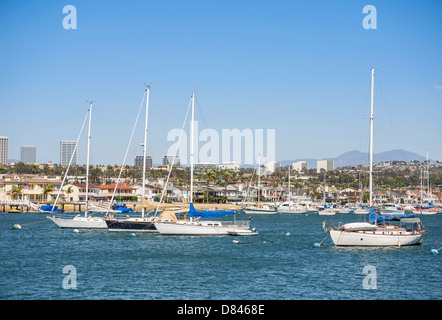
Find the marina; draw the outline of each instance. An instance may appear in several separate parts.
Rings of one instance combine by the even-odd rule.
[[[391,310],[392,300],[442,300],[442,150],[441,145],[442,47],[440,39],[442,2],[407,0],[399,6],[389,2],[364,3],[355,1],[184,1],[161,2],[131,1],[25,2],[2,0],[0,15],[2,26],[0,61],[1,69],[0,126],[0,300],[139,300],[167,318],[253,316],[273,317],[286,313],[274,306],[286,304],[290,317],[302,314],[292,300],[301,300],[312,316],[315,312],[304,300],[387,300]],[[350,309],[322,308],[323,315]]]
[[[325,237],[321,224],[324,218],[315,214],[299,214],[259,215],[253,216],[252,224],[259,232],[259,236],[243,238],[228,236],[207,237],[163,236],[157,233],[136,233],[135,237],[128,233],[110,232],[106,230],[84,230],[60,229],[39,213],[13,214],[0,214],[0,237],[2,249],[0,253],[0,269],[2,274],[0,299],[136,299],[184,299],[198,300],[231,299],[235,300],[248,299],[330,299],[335,300],[348,299],[423,300],[441,298],[442,265],[439,261],[440,255],[430,253],[440,247],[442,228],[441,214],[422,217],[422,221],[429,230],[421,246],[380,248],[362,248],[334,247],[329,237],[318,247],[312,246]],[[74,266],[77,273],[77,290],[63,290],[62,280],[67,276],[62,271],[65,266]],[[362,270],[369,264],[377,269],[377,288],[370,290],[364,289],[363,282],[366,275]],[[353,222],[356,215],[336,214],[333,218],[335,224]],[[12,229],[13,224],[20,224],[22,230]],[[239,214],[238,219],[247,219],[247,215]]]

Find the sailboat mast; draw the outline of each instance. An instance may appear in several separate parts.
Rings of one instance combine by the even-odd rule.
[[[291,195],[290,191],[291,193],[290,186],[290,166],[292,165],[289,165],[288,168],[288,200],[291,201]]]
[[[261,167],[261,156],[259,153],[258,158],[258,188],[257,195],[258,209],[260,206],[260,183]]]
[[[87,217],[88,209],[88,203],[89,175],[90,155],[91,134],[91,122],[92,108],[93,104],[94,103],[90,102],[89,114],[89,118],[88,137],[87,153],[86,170],[86,181],[85,196],[86,204],[85,213],[85,217]]]
[[[150,92],[150,85],[146,85],[146,100],[145,121],[144,134],[143,155],[143,177],[142,196],[144,200],[145,198],[145,188],[146,168],[146,159],[147,141],[148,121],[149,98]],[[143,206],[142,211],[142,217],[144,217],[145,213],[145,209]]]
[[[191,172],[190,181],[191,179],[190,190],[190,203],[194,202],[193,201],[193,184],[194,164],[194,99],[195,93],[192,93],[191,102],[192,109],[190,135],[190,156]]]
[[[372,68],[371,71],[371,102],[370,123],[370,132],[369,153],[369,206],[370,208],[373,204],[372,176],[373,168],[373,111],[374,89],[374,68]]]

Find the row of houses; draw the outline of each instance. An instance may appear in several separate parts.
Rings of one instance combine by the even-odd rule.
[[[32,202],[51,202],[60,194],[60,201],[73,202],[81,202],[86,200],[86,185],[82,179],[71,178],[62,188],[62,176],[16,175],[2,175],[0,179],[0,201],[17,200],[28,200]],[[250,185],[246,183],[234,183],[226,186],[208,185],[203,184],[194,186],[194,201],[199,202],[223,202],[227,201],[233,203],[254,201],[258,200],[258,189],[256,185]],[[124,183],[96,186],[89,183],[88,198],[97,201],[106,201],[113,198],[120,201],[131,202],[139,202],[143,193],[143,185],[129,185],[128,181]],[[273,202],[283,201],[295,196],[312,196],[314,190],[303,188],[292,188],[290,192],[287,187],[265,184],[260,187],[260,196],[261,200]],[[319,186],[315,193],[316,197],[321,199],[325,197],[329,201],[337,201],[344,202],[361,201],[363,193],[368,191],[351,188],[339,190],[333,186],[328,186],[323,189]],[[396,202],[394,203],[416,204],[420,199],[420,190],[404,190],[392,191],[375,190],[373,200],[377,203]],[[174,202],[188,202],[190,198],[190,187],[168,183],[163,196],[163,201]],[[161,197],[165,184],[163,178],[156,181],[151,181],[145,185],[144,190],[147,200],[156,201]],[[423,199],[431,201],[440,201],[440,190],[435,193],[423,193]]]

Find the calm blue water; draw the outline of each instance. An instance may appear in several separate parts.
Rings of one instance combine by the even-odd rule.
[[[127,233],[110,233],[106,230],[82,231],[75,233],[71,230],[62,230],[55,226],[41,214],[0,214],[0,299],[230,299],[235,300],[254,299],[442,299],[442,251],[437,255],[429,253],[431,249],[442,247],[442,232],[442,215],[424,216],[422,220],[429,231],[424,237],[424,245],[416,247],[388,248],[338,248],[325,244],[318,248],[312,247],[313,243],[321,241],[326,235],[322,229],[321,222],[330,218],[316,215],[292,215],[254,216],[252,223],[260,232],[260,236],[239,238],[242,244],[232,243],[233,237],[173,237],[156,234],[142,234],[132,237]],[[77,290],[63,289],[63,267],[73,265],[77,273]],[[368,265],[376,267],[376,289],[366,290],[363,286],[363,268]],[[334,221],[353,221],[359,218],[353,215],[337,215],[330,217]],[[12,225],[17,223],[23,226],[23,230],[12,230]]]

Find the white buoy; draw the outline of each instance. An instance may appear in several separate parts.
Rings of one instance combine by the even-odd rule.
[[[321,244],[319,243],[315,243],[314,242],[313,247],[320,247]]]
[[[238,244],[239,242],[240,241],[236,239],[232,241],[233,243]]]
[[[74,229],[73,232],[75,233],[79,233],[79,230],[78,229]]]
[[[21,225],[17,224],[14,224],[12,228],[17,230],[21,230],[22,229]]]
[[[130,233],[131,238],[132,237],[135,237],[137,235],[134,233]]]
[[[289,232],[285,232],[286,237],[287,236],[290,236],[291,233]]]
[[[433,254],[438,254],[438,250],[436,249],[431,249],[430,253],[431,252]]]

